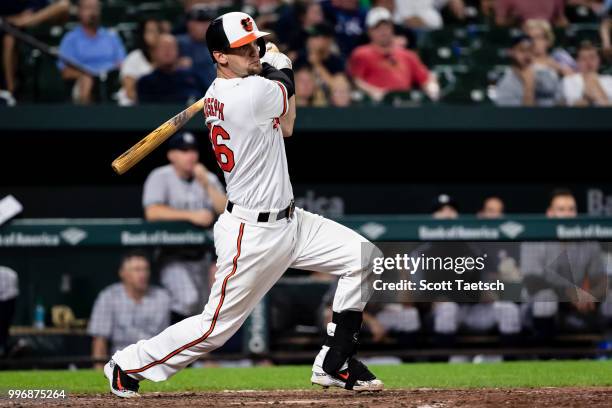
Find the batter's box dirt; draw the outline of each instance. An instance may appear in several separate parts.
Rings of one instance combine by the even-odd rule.
[[[66,400],[25,401],[27,400],[14,401],[0,400],[0,405],[12,407],[39,406],[84,407],[92,408],[109,407],[187,407],[196,406],[219,407],[329,407],[404,407],[408,408],[491,407],[552,407],[556,408],[569,407],[607,408],[611,406],[612,396],[612,388],[593,387],[581,388],[503,389],[473,389],[445,390],[431,389],[387,390],[377,393],[353,393],[341,390],[249,391],[202,392],[192,393],[145,393],[142,398],[127,400],[120,400],[110,395],[73,395]]]

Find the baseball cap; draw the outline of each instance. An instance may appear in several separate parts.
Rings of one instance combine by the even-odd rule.
[[[434,200],[432,204],[432,208],[431,212],[435,212],[441,209],[446,206],[450,206],[451,207],[457,211],[459,211],[459,207],[457,203],[452,197],[447,194],[439,194]]]
[[[178,150],[187,150],[198,149],[198,144],[196,138],[192,133],[188,132],[179,132],[170,138],[167,145],[169,150],[177,149]]]
[[[247,14],[242,12],[229,12],[219,17],[213,21],[207,32],[207,43],[212,47],[211,51],[216,50],[222,50],[225,48],[237,48],[270,34],[266,32],[259,31],[259,30],[253,18]]]
[[[532,38],[525,33],[521,31],[511,37],[511,48],[513,48],[518,45],[524,42],[528,42],[531,43],[533,42]]]
[[[387,8],[381,7],[373,7],[368,13],[366,17],[366,26],[369,28],[375,27],[382,22],[392,22],[392,17],[391,13]]]
[[[217,15],[218,11],[215,7],[213,7],[201,4],[195,4],[186,14],[187,21],[188,20],[205,22],[206,21],[211,21],[215,19]]]

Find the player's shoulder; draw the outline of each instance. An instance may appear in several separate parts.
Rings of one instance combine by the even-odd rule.
[[[257,75],[252,75],[242,79],[241,86],[247,87],[253,89],[264,89],[268,87],[275,82],[271,80]]]
[[[149,288],[148,295],[157,302],[159,302],[170,303],[171,299],[171,298],[167,290],[158,286],[152,284]]]
[[[98,296],[99,301],[108,301],[116,299],[120,296],[123,289],[122,283],[118,282],[108,286],[101,291]]]
[[[174,174],[174,170],[171,164],[169,164],[162,166],[158,167],[151,171],[148,178],[151,179],[165,179],[170,178]]]

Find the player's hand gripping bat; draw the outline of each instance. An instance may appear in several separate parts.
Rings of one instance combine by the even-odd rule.
[[[204,107],[204,98],[202,98],[175,116],[168,120],[146,136],[136,144],[112,162],[112,167],[114,171],[120,175],[123,174],[135,165],[186,124],[198,111],[202,111]]]

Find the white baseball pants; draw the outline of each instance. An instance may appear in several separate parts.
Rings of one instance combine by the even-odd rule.
[[[364,238],[350,229],[330,220],[297,208],[292,218],[263,223],[250,222],[227,212],[222,214],[214,227],[214,238],[218,261],[218,268],[208,301],[202,313],[172,325],[153,338],[139,341],[114,354],[113,359],[126,373],[139,380],[146,379],[157,381],[165,380],[204,354],[221,346],[238,330],[256,305],[288,268],[292,268],[331,273],[340,277],[333,304],[333,311],[340,312],[350,310],[363,311],[368,294],[362,297],[361,283],[370,273],[371,269],[362,267],[362,256],[368,259],[373,253],[362,254],[363,247],[372,252],[375,248]]]

